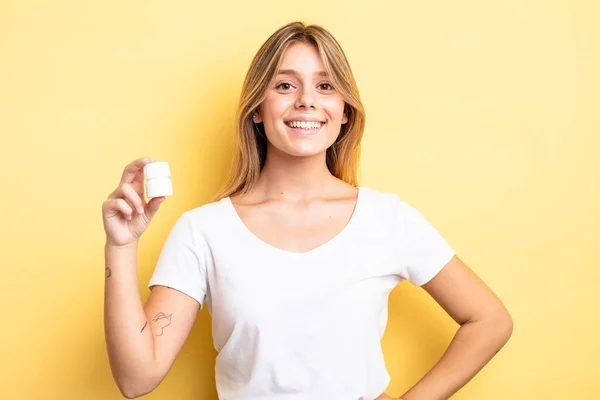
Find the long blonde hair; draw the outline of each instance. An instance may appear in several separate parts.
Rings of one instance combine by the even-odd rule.
[[[340,133],[334,144],[327,149],[326,154],[327,167],[334,176],[353,186],[358,186],[357,171],[359,164],[361,143],[366,119],[365,112],[354,77],[347,59],[340,45],[328,31],[317,25],[306,25],[301,22],[292,22],[280,28],[267,39],[253,59],[243,83],[236,120],[236,137],[234,155],[227,180],[212,201],[216,201],[231,195],[249,192],[256,183],[266,160],[267,142],[266,136],[259,126],[253,123],[252,114],[264,100],[267,88],[280,66],[286,49],[292,44],[299,41],[311,44],[317,48],[325,68],[335,88],[344,98],[348,122],[342,126]]]

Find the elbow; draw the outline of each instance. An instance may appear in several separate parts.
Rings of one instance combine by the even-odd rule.
[[[128,399],[133,399],[141,397],[153,391],[158,385],[155,381],[150,379],[146,380],[138,379],[131,379],[116,379],[116,383],[119,390],[124,397]]]
[[[467,324],[472,324],[479,329],[479,335],[482,341],[481,344],[487,348],[493,349],[494,353],[498,353],[508,341],[512,335],[513,331],[513,319],[506,309],[489,312],[484,316],[480,318],[467,321]]]
[[[123,388],[119,388],[120,391],[123,396],[128,399],[134,399],[142,396],[145,394],[139,394],[134,391],[129,391],[131,390]]]
[[[508,320],[507,320],[505,329],[506,339],[505,343],[509,340],[512,335],[513,331],[513,320],[511,316],[509,314],[508,316]]]
[[[506,310],[503,315],[501,326],[503,327],[503,331],[505,335],[507,340],[512,336],[513,328],[513,321],[512,317],[508,311]]]
[[[155,388],[142,387],[138,385],[127,385],[123,384],[118,386],[120,391],[123,396],[128,399],[134,399],[145,395],[151,392]]]
[[[495,318],[494,319],[494,324],[498,346],[499,347],[498,351],[506,344],[512,335],[514,326],[512,317],[506,310]]]
[[[513,320],[509,313],[508,315],[507,313],[508,318],[507,323],[507,328],[506,326],[507,332],[507,340],[512,336],[513,330]]]

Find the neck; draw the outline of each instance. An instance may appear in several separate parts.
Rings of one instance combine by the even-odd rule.
[[[328,185],[337,180],[329,171],[326,164],[326,151],[313,156],[301,157],[289,155],[270,148],[267,153],[268,155],[256,185],[255,190],[267,198],[272,198],[293,200],[300,200],[322,195],[326,190]]]

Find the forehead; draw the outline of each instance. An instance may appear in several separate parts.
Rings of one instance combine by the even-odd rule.
[[[325,69],[317,49],[314,45],[302,42],[296,42],[289,46],[284,53],[282,58],[282,62],[280,66],[280,70],[294,70],[303,75],[311,75],[315,73],[324,71]]]

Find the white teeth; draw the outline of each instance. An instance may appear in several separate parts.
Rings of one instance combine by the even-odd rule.
[[[312,129],[316,129],[320,128],[323,124],[323,123],[315,121],[290,121],[286,124],[291,127],[293,128]]]

